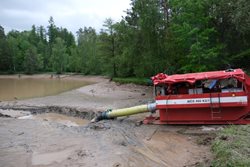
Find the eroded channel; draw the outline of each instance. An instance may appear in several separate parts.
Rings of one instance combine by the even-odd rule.
[[[57,107],[49,107],[47,108],[40,108],[26,109],[22,108],[18,109],[14,108],[15,109],[0,109],[0,116],[3,117],[9,117],[18,119],[22,119],[44,121],[52,122],[64,125],[68,127],[79,126],[83,126],[88,124],[93,116],[94,118],[95,113],[91,112],[84,112],[73,108]]]
[[[88,124],[90,122],[89,120],[76,117],[69,116],[61,114],[55,113],[43,113],[41,114],[31,115],[19,117],[18,119],[29,119],[45,121],[54,122],[65,125],[69,127],[74,126],[82,126]]]

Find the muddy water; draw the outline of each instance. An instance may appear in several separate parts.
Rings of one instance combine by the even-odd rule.
[[[45,96],[58,94],[65,91],[70,90],[81,87],[82,86],[90,84],[90,83],[78,80],[60,79],[48,79],[42,78],[44,79],[28,78],[0,78],[0,101],[14,100],[21,99],[25,99],[29,98]]]
[[[42,113],[44,114],[31,115],[20,117],[18,118],[21,119],[32,119],[46,121],[59,123],[65,125],[69,127],[74,126],[82,126],[88,124],[90,121],[86,119],[76,118],[78,117],[67,116],[62,114],[54,113]]]

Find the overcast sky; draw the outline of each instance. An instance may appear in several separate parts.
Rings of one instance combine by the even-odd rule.
[[[13,29],[21,31],[24,30],[30,30],[32,25],[34,24],[37,26],[43,25],[47,28],[49,17],[53,16],[56,26],[66,28],[74,34],[81,27],[87,26],[85,27],[93,26],[98,32],[102,27],[103,23],[106,18],[111,18],[116,21],[120,21],[121,16],[125,16],[125,10],[130,8],[130,0],[0,0],[0,25],[4,27],[6,33],[7,32]]]

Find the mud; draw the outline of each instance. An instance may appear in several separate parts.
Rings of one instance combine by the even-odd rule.
[[[209,163],[212,158],[210,151],[209,136],[214,134],[213,130],[207,131],[201,126],[140,125],[140,123],[147,114],[143,114],[111,120],[106,120],[95,123],[88,123],[94,116],[96,112],[111,108],[119,108],[132,106],[145,103],[152,99],[151,87],[138,86],[130,84],[126,85],[118,85],[104,78],[96,77],[92,77],[91,80],[98,83],[57,95],[25,100],[18,100],[0,103],[0,142],[0,166],[44,166],[48,167],[53,166],[59,167],[64,166],[114,167],[161,166],[195,166],[202,165],[209,166]],[[79,118],[83,118],[83,124],[76,123]],[[218,129],[218,126],[210,126],[206,129]],[[73,126],[72,122],[77,124],[77,126]],[[72,123],[67,125],[67,120]]]

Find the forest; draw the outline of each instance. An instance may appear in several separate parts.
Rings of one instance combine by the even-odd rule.
[[[24,73],[31,74],[36,73],[51,72],[59,74],[67,72],[80,73],[86,75],[107,75],[113,77],[149,77],[158,73],[163,72],[168,74],[216,70],[232,68],[241,68],[246,71],[250,71],[250,0],[136,0],[131,0],[131,8],[126,10],[124,15],[119,22],[112,21],[112,18],[108,18],[104,21],[102,29],[97,32],[94,27],[87,27],[79,28],[75,35],[65,28],[57,26],[53,16],[49,17],[47,27],[34,25],[31,25],[31,30],[20,31],[14,30],[6,33],[1,25],[0,27],[0,73]]]

